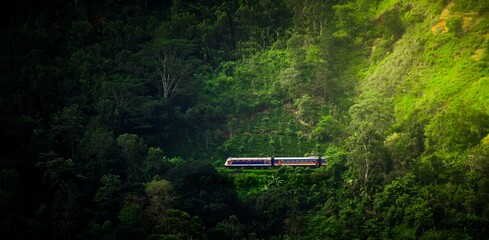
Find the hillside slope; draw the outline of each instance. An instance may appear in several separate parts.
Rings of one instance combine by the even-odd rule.
[[[357,104],[377,98],[380,101],[393,103],[384,115],[392,119],[385,119],[386,126],[377,125],[377,129],[388,128],[382,135],[383,140],[393,166],[411,164],[416,159],[429,159],[434,156],[441,159],[448,166],[469,164],[468,155],[471,149],[484,147],[482,141],[489,132],[489,88],[488,81],[489,71],[487,54],[489,45],[489,20],[487,4],[474,1],[453,1],[443,4],[414,3],[399,1],[390,1],[391,6],[381,4],[375,20],[385,19],[391,11],[395,11],[399,19],[398,23],[402,26],[402,35],[392,40],[391,45],[386,47],[380,44],[388,40],[380,37],[373,42],[369,58],[370,65],[360,83],[359,88],[362,93]],[[349,112],[355,113],[356,109],[354,105]],[[411,160],[401,156],[411,156]],[[358,120],[353,116],[352,123]],[[384,114],[378,110],[376,114]]]
[[[6,239],[487,239],[489,220],[489,1],[471,0],[257,0],[235,1],[158,0],[46,1],[27,0],[8,7],[2,23],[0,45],[0,133],[0,205],[2,212],[0,236]],[[317,169],[287,167],[245,171],[223,170],[223,162],[229,156],[303,156],[307,155],[327,156],[328,164]]]
[[[231,129],[255,129],[234,132],[221,148],[229,150],[226,154],[241,154],[245,156],[287,154],[318,154],[330,156],[327,179],[323,186],[324,202],[305,215],[289,216],[286,221],[304,217],[309,225],[299,233],[290,230],[288,234],[300,236],[306,239],[382,238],[387,239],[442,239],[451,238],[484,239],[489,216],[488,189],[489,146],[489,4],[481,1],[406,1],[398,0],[369,2],[358,0],[331,6],[311,5],[332,15],[315,22],[316,15],[310,12],[309,19],[295,18],[293,28],[299,26],[309,30],[322,25],[321,31],[293,31],[284,39],[278,41],[271,50],[263,50],[242,62],[254,64],[248,69],[258,75],[242,77],[237,73],[231,77],[238,82],[242,79],[255,80],[256,95],[247,95],[246,100],[263,99],[263,104],[228,125]],[[292,139],[299,139],[307,145],[290,144]],[[272,53],[282,53],[281,58],[266,58]],[[237,188],[246,188],[246,184],[237,181]]]

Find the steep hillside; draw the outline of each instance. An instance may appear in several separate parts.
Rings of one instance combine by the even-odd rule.
[[[465,151],[479,145],[481,140],[489,133],[488,117],[488,48],[489,41],[487,4],[474,1],[439,1],[435,2],[381,1],[375,4],[367,4],[362,1],[353,2],[331,6],[318,4],[326,12],[330,12],[332,16],[319,18],[322,28],[320,32],[295,30],[280,38],[270,48],[261,50],[248,57],[233,63],[232,70],[210,79],[211,94],[220,96],[235,105],[229,108],[225,130],[228,138],[220,148],[224,155],[246,155],[323,154],[328,147],[333,145],[352,150],[352,165],[360,155],[370,154],[373,158],[380,151],[387,155],[408,155],[410,159],[396,160],[386,157],[390,170],[395,164],[407,165],[414,160],[436,155],[449,162],[466,162]],[[292,27],[314,28],[317,17],[312,11],[309,21],[299,18],[294,19]],[[371,136],[377,139],[371,150],[360,149]],[[393,145],[409,146],[403,150],[397,149],[386,149]],[[363,138],[357,133],[370,132]]]
[[[22,0],[13,5],[5,4],[0,41],[0,200],[0,238],[8,239],[487,239],[489,222],[489,0],[218,0],[211,1],[185,0],[104,0],[50,1]],[[265,156],[304,156],[308,155],[326,156],[328,162],[319,168],[279,167],[272,169],[223,169],[226,157]]]
[[[386,56],[376,61],[372,61],[367,74],[361,84],[362,91],[377,91],[386,97],[391,98],[395,101],[395,116],[396,125],[401,126],[415,123],[426,124],[426,147],[435,150],[457,151],[462,149],[456,147],[462,145],[469,148],[478,143],[487,133],[487,125],[478,118],[488,114],[488,90],[487,86],[488,66],[487,50],[489,41],[487,11],[478,12],[470,8],[463,8],[457,1],[446,4],[440,12],[422,12],[427,6],[412,3],[406,4],[406,10],[402,13],[404,17],[418,16],[418,20],[404,23],[405,31],[403,35],[392,44],[392,50],[385,53]],[[450,126],[442,119],[447,116],[462,117],[459,121],[462,126]],[[461,127],[467,129],[458,129],[456,133],[451,127]],[[371,49],[378,48],[375,42]],[[446,131],[441,133],[443,127]]]
[[[293,154],[299,155],[318,154],[330,156],[329,181],[339,172],[342,177],[340,186],[328,193],[322,209],[313,211],[307,217],[310,234],[305,234],[305,239],[362,237],[397,239],[442,239],[452,236],[471,239],[481,239],[488,232],[483,226],[487,223],[489,204],[485,198],[489,195],[487,178],[489,145],[489,4],[481,1],[392,1],[353,1],[323,8],[332,15],[317,22],[296,18],[293,25],[309,29],[322,25],[321,31],[304,33],[296,30],[277,42],[272,49],[266,49],[239,63],[236,69],[246,69],[247,64],[252,64],[249,71],[257,75],[242,75],[239,71],[232,75],[234,81],[251,81],[256,92],[245,97],[250,100],[263,99],[262,104],[227,124],[234,134],[221,146],[225,154],[239,153],[243,156]],[[236,182],[238,188],[247,187],[245,182]],[[321,4],[310,4],[321,9]]]
[[[390,118],[384,137],[384,144],[387,148],[402,144],[405,149],[400,152],[390,152],[391,156],[414,155],[426,160],[433,156],[439,157],[447,165],[469,164],[467,152],[471,149],[481,147],[482,141],[489,132],[489,94],[488,81],[489,71],[487,54],[489,45],[489,34],[488,4],[475,1],[453,1],[446,3],[414,3],[399,1],[390,1],[389,5],[381,4],[374,20],[378,22],[386,18],[390,12],[395,11],[403,33],[393,39],[387,47],[380,45],[390,40],[379,36],[373,43],[369,59],[370,64],[358,87],[364,96],[374,92],[379,101],[392,102],[391,108],[386,110]],[[360,97],[357,104],[368,101],[371,97]],[[391,159],[394,165],[397,159]]]

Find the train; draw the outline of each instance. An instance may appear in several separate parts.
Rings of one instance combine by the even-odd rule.
[[[293,166],[300,166],[319,167],[327,164],[327,157],[246,157],[238,158],[230,157],[225,161],[224,166],[230,168],[254,168],[263,167],[265,168],[270,167]]]

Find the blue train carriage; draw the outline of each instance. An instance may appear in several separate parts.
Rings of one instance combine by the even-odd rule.
[[[224,165],[226,167],[232,168],[233,167],[271,167],[272,165],[272,158],[268,157],[269,158],[259,158],[261,157],[255,158],[235,158],[231,157],[226,160],[226,161]]]
[[[305,166],[318,167],[326,164],[326,159],[319,157],[311,156],[313,157],[274,157],[273,160],[273,165],[278,167],[283,166]]]

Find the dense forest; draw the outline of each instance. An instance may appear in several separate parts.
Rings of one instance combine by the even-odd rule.
[[[0,219],[2,239],[426,239],[489,239],[489,1],[471,0],[143,0],[19,0],[2,4],[0,50]],[[267,169],[224,169],[223,164],[227,157],[269,157],[274,156],[324,156],[329,164],[318,168],[286,167]]]

